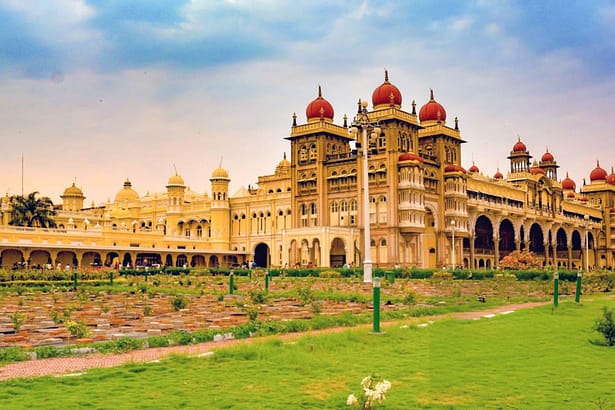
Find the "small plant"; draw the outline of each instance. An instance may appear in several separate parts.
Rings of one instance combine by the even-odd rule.
[[[386,380],[381,380],[374,376],[366,376],[361,382],[361,386],[363,389],[363,395],[357,398],[353,393],[348,396],[346,404],[349,406],[357,406],[364,410],[370,410],[374,408],[374,404],[383,402],[385,399],[385,393],[391,388],[391,383]]]
[[[151,305],[146,302],[146,303],[143,308],[143,312],[144,316],[151,316],[153,310]]]
[[[16,334],[20,331],[22,325],[25,320],[26,319],[24,315],[17,311],[10,315],[11,322],[13,323],[13,328]]]
[[[87,326],[84,322],[77,322],[70,320],[68,320],[65,325],[67,330],[68,330],[72,337],[79,339],[79,338],[83,338],[87,336],[89,332]]]
[[[416,303],[417,299],[417,294],[414,290],[410,289],[404,297],[403,299],[403,303],[407,305],[413,305]]]
[[[613,318],[613,311],[604,306],[602,310],[603,312],[603,317],[597,320],[593,328],[596,332],[602,333],[606,340],[608,345],[611,346],[615,345],[615,322]]]
[[[311,307],[312,311],[315,315],[319,315],[322,312],[323,302],[319,300],[315,300],[311,302]]]
[[[250,321],[253,322],[257,320],[259,312],[258,308],[255,306],[245,306],[243,309],[246,313]]]
[[[249,294],[251,298],[253,303],[258,304],[262,304],[266,301],[267,297],[266,292],[262,290],[258,290],[254,289],[249,292]]]
[[[312,302],[314,297],[312,289],[309,287],[303,287],[298,289],[298,293],[299,299],[302,305],[304,305],[308,304]]]
[[[175,296],[171,301],[171,304],[174,310],[177,311],[184,309],[188,306],[188,300],[184,297],[180,295],[177,295],[179,296]]]

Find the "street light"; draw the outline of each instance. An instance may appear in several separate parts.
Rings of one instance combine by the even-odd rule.
[[[584,217],[586,231],[585,234],[585,248],[586,246],[585,253],[585,271],[588,272],[589,264],[589,249],[588,242],[589,234],[588,236],[589,222],[589,215],[585,214]]]
[[[450,225],[451,225],[452,237],[452,242],[451,261],[451,269],[455,269],[455,224],[456,226],[455,220],[451,220]]]
[[[357,139],[361,130],[361,141],[363,148],[362,152],[363,158],[363,209],[364,237],[364,258],[363,263],[364,283],[368,283],[372,282],[371,240],[370,236],[369,203],[369,189],[368,166],[368,151],[369,147],[368,140],[368,132],[371,137],[370,139],[377,139],[381,132],[378,122],[374,122],[370,121],[367,111],[368,102],[359,100],[358,105],[358,111],[352,123],[352,126],[349,130],[350,135]],[[360,151],[358,146],[357,150],[358,156]]]

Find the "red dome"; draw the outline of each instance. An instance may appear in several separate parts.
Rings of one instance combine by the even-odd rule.
[[[576,188],[576,184],[570,177],[569,179],[568,174],[565,179],[562,182],[562,189],[567,190],[573,190],[573,192]]]
[[[612,168],[611,174],[608,175],[606,179],[606,181],[608,184],[615,185],[615,173]]]
[[[425,161],[421,157],[413,153],[408,152],[400,155],[398,159],[398,162],[411,161],[417,161],[422,163]]]
[[[503,179],[503,175],[499,170],[494,174],[493,178],[496,179]]]
[[[419,112],[419,118],[420,122],[429,121],[446,122],[446,112],[443,106],[434,100],[433,90],[430,90],[430,100],[424,105],[422,107]]]
[[[309,103],[306,109],[306,116],[308,120],[313,119],[326,119],[333,120],[334,115],[334,111],[333,107],[327,100],[322,97],[321,87],[319,85],[318,92],[318,96],[316,99]]]
[[[372,103],[374,107],[381,105],[396,106],[400,107],[402,102],[402,97],[401,93],[398,88],[389,82],[388,76],[388,72],[389,71],[385,70],[385,81],[379,86],[375,89],[372,95]]]
[[[599,166],[599,162],[597,162],[597,166],[596,167],[590,174],[590,181],[593,181],[606,180],[607,176],[607,172]]]
[[[526,152],[527,150],[527,149],[526,145],[522,142],[521,143],[520,136],[517,142],[513,147],[513,152]]]
[[[542,162],[553,162],[554,160],[554,156],[547,150],[543,155],[541,159]]]
[[[588,196],[585,195],[581,197],[580,200],[584,202],[588,202],[589,200]]]
[[[533,167],[531,168],[530,169],[530,173],[534,175],[539,174],[546,175],[546,174],[545,170],[539,167]]]
[[[469,168],[469,172],[476,173],[480,172],[479,171],[479,169],[475,164],[471,164],[473,165]]]
[[[466,172],[466,170],[462,167],[458,165],[452,164],[447,166],[446,166],[444,170],[445,173],[454,172],[460,172],[465,174]]]
[[[576,196],[574,192],[570,191],[572,192],[568,192],[567,197],[570,198],[575,198],[575,196]]]

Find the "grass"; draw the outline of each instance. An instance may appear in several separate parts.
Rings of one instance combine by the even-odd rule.
[[[217,350],[213,356],[202,358],[173,356],[156,363],[132,364],[110,369],[92,369],[82,376],[8,381],[0,383],[0,402],[8,409],[65,408],[139,408],[148,409],[171,408],[255,409],[344,408],[347,394],[360,394],[359,382],[365,375],[375,374],[391,381],[393,385],[381,409],[553,409],[557,408],[598,409],[615,408],[615,350],[590,341],[600,339],[600,335],[592,331],[592,325],[601,314],[601,306],[615,307],[615,298],[593,297],[593,302],[586,298],[578,305],[569,300],[562,301],[557,309],[547,306],[476,321],[440,320],[424,328],[397,325],[384,328],[385,334],[371,335],[365,330],[349,330],[339,334],[308,336],[289,342],[274,336],[263,342]]]

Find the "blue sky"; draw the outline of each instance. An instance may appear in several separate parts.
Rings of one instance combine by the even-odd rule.
[[[374,88],[382,82],[385,67],[403,95],[402,108],[410,112],[412,99],[421,107],[433,87],[436,99],[446,107],[450,124],[457,115],[464,140],[461,164],[467,168],[474,161],[486,175],[509,169],[508,154],[519,135],[538,160],[548,147],[560,166],[559,177],[564,178],[567,171],[579,186],[599,161],[608,172],[615,163],[615,124],[610,115],[615,106],[615,4],[611,1],[330,1],[232,0],[224,1],[108,1],[60,0],[35,2],[0,0],[0,138],[3,148],[0,189],[11,194],[21,193],[21,156],[24,156],[24,191],[38,190],[58,203],[61,192],[75,180],[89,199],[98,203],[114,197],[128,176],[139,194],[161,192],[175,166],[193,191],[210,192],[210,172],[221,163],[231,172],[231,191],[256,182],[258,176],[272,173],[285,152],[289,153],[288,136],[293,112],[305,122],[305,107],[316,95],[318,84],[334,107],[338,124],[345,113],[352,117],[358,97],[369,99]]]

